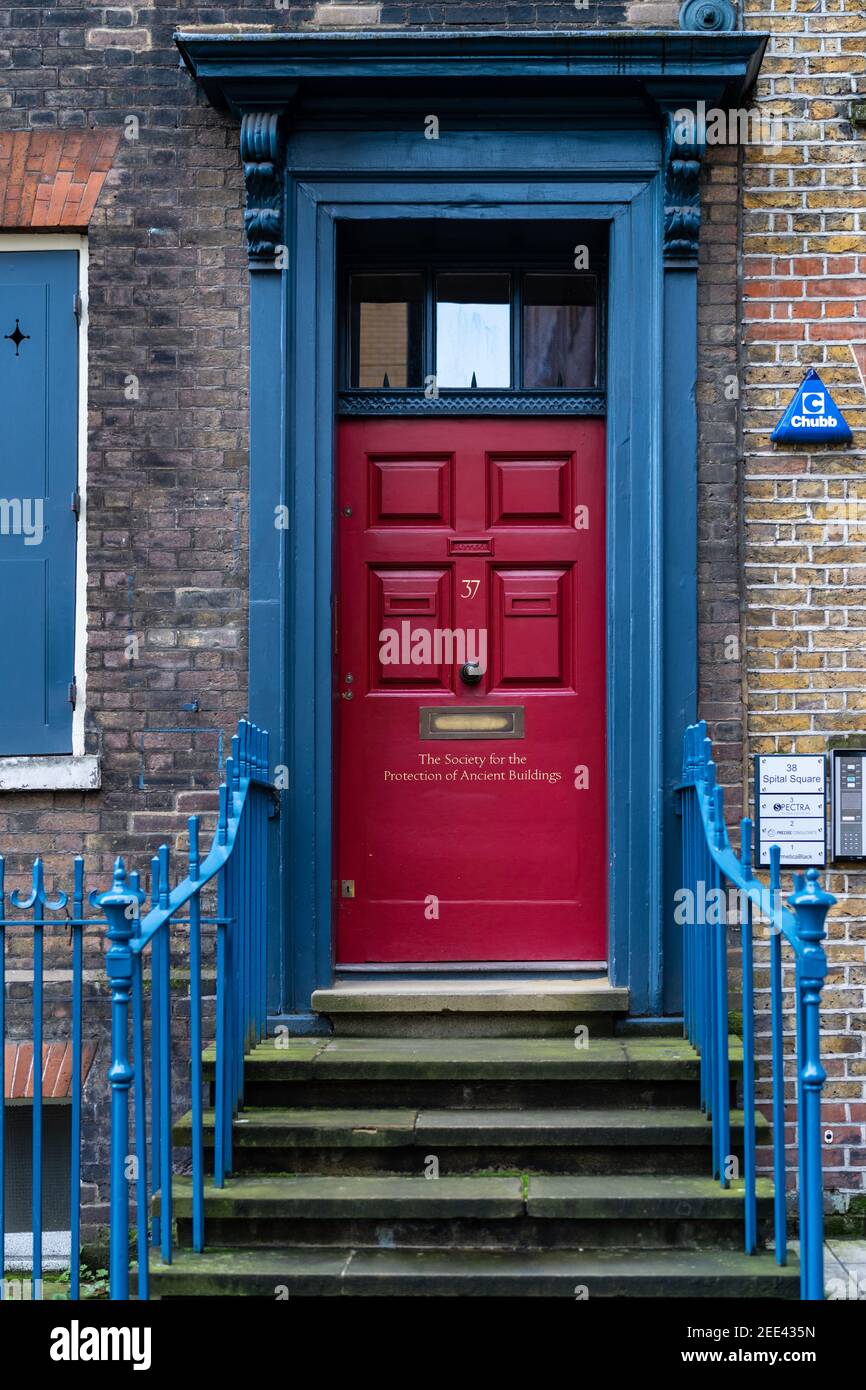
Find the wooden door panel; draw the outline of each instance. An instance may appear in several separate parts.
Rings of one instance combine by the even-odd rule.
[[[335,678],[339,694],[337,880],[354,882],[354,897],[338,899],[338,963],[603,960],[606,953],[604,430],[601,420],[473,420],[354,420],[341,423],[339,439],[338,651]],[[423,737],[437,711],[454,715],[459,724],[504,709],[519,737]],[[460,672],[465,661],[478,660],[481,679],[469,685]]]

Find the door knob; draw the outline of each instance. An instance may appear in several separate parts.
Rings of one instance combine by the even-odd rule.
[[[482,679],[484,673],[478,662],[467,662],[462,665],[460,672],[460,676],[463,682],[469,685],[477,685]]]

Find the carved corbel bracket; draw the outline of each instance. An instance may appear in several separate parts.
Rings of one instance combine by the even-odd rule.
[[[250,110],[241,116],[240,145],[246,192],[246,203],[244,218],[250,269],[279,271],[283,268],[285,239],[284,212],[284,151],[283,110]]]
[[[676,106],[672,102],[663,105],[664,241],[664,260],[667,265],[692,265],[697,263],[701,215],[700,206],[700,174],[706,142],[699,104],[689,102]]]

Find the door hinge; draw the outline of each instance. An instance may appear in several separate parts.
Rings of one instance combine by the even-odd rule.
[[[77,700],[77,680],[74,676],[68,687],[68,701],[74,710],[75,709]]]
[[[77,323],[80,327],[82,315],[82,297],[79,291],[76,291],[73,296],[73,313]]]
[[[81,508],[81,497],[80,490],[76,487],[71,495],[71,509],[77,520],[80,520]]]

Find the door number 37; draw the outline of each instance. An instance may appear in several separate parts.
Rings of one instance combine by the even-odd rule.
[[[474,598],[478,591],[480,584],[480,579],[472,579],[464,578],[462,581],[462,597],[467,598]]]

